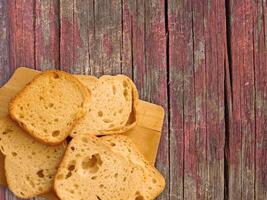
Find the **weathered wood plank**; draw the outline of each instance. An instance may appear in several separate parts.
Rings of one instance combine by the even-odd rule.
[[[167,80],[167,67],[166,44],[165,15],[165,11],[164,0],[149,0],[144,2],[144,12],[145,22],[144,31],[145,35],[144,39],[145,43],[145,70],[138,66],[136,66],[134,74],[135,80],[139,89],[140,95],[141,93],[141,98],[149,101],[163,106],[165,110],[165,116],[164,127],[162,131],[161,143],[160,143],[157,161],[156,165],[161,172],[165,178],[167,184],[166,185],[165,190],[162,194],[158,199],[162,199],[167,200],[170,198],[169,195],[169,148],[168,113],[168,102],[167,89],[168,85]],[[138,52],[138,49],[135,49],[135,52]],[[141,77],[145,77],[142,81]]]
[[[103,69],[100,73],[109,74],[116,74],[121,73],[121,60],[122,38],[122,8],[121,1],[111,0],[99,0],[94,2],[94,32],[90,36],[90,63],[92,67],[93,72],[96,72],[96,74],[99,74],[99,66]]]
[[[11,74],[15,69],[16,67],[21,66],[26,66],[31,68],[35,68],[34,51],[34,16],[33,18],[34,12],[34,0],[22,0],[20,1],[8,1],[9,25],[9,33],[10,40],[9,44],[10,52],[9,59],[10,57],[10,68]]]
[[[182,200],[184,196],[184,153],[184,143],[185,139],[184,134],[184,67],[187,66],[188,59],[187,56],[189,48],[192,48],[192,42],[190,46],[186,44],[189,39],[186,35],[187,35],[187,31],[191,32],[190,30],[192,26],[186,26],[186,22],[188,22],[191,17],[190,12],[183,12],[183,9],[187,6],[185,2],[170,1],[168,5],[168,20],[169,42],[169,70],[170,112],[170,181],[170,200]]]
[[[35,3],[35,12],[36,16],[35,21],[35,51],[36,69],[41,70],[52,69],[59,68],[59,7],[59,3],[57,0],[53,0],[45,1],[37,0]]]
[[[0,86],[2,86],[8,79],[10,75],[9,64],[9,48],[8,44],[9,40],[8,23],[8,17],[7,13],[8,9],[7,4],[7,0],[2,0],[4,1],[0,1],[0,41],[1,39],[0,46]]]
[[[255,1],[246,0],[244,1],[238,1],[232,0],[230,2],[231,16],[231,42],[232,64],[233,112],[233,130],[230,136],[230,156],[229,179],[229,199],[252,199],[256,196],[255,189],[255,133],[255,77],[254,70],[255,66],[254,55],[255,57],[254,48],[254,33],[255,5],[256,7]]]
[[[170,59],[170,111],[171,115],[170,128],[170,163],[171,168],[170,175],[171,179],[170,183],[171,199],[224,199],[224,166],[224,138],[225,134],[224,113],[224,68],[227,61],[226,49],[225,8],[224,2],[220,1],[172,1],[168,3]]]
[[[224,102],[224,69],[227,62],[226,47],[226,32],[225,25],[226,21],[225,12],[225,2],[220,0],[212,1],[206,0],[204,6],[204,10],[206,21],[204,21],[205,31],[205,41],[206,73],[206,84],[207,88],[206,95],[206,107],[207,111],[206,115],[207,119],[206,125],[207,129],[207,158],[208,175],[207,199],[224,199],[224,147],[225,135]]]
[[[267,38],[266,34],[267,30],[267,18],[266,14],[267,8],[267,2],[264,0],[258,0],[255,8],[256,10],[254,20],[254,46],[255,80],[255,107],[256,123],[255,127],[256,131],[256,158],[255,189],[255,199],[259,200],[263,199],[267,199],[267,125],[266,127],[267,121]]]
[[[121,5],[119,1],[109,1],[105,0],[99,1],[88,1],[80,0],[74,1],[64,0],[61,4],[61,57],[61,65],[64,70],[74,73],[80,73],[93,74],[97,76],[104,74],[116,74],[121,73],[121,54],[122,36],[121,13]]]

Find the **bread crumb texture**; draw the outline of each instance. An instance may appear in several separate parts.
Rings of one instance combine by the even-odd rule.
[[[5,158],[5,172],[9,189],[18,197],[23,198],[28,198],[35,197],[41,194],[45,193],[49,191],[53,188],[53,180],[56,173],[58,167],[63,157],[66,148],[66,144],[65,142],[58,146],[49,146],[39,142],[24,132],[17,124],[7,117],[0,119],[0,151],[4,154]]]

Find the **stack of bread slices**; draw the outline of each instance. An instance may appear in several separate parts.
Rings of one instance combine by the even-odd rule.
[[[128,137],[120,134],[136,126],[136,110],[138,99],[138,92],[133,82],[126,76],[121,75],[113,76],[103,76],[98,79],[92,76],[72,75],[62,71],[53,70],[41,73],[11,100],[9,107],[9,116],[0,119],[0,151],[5,157],[5,174],[9,189],[19,198],[30,198],[54,191],[61,200],[153,200],[162,192],[165,186],[164,178],[144,157]]]

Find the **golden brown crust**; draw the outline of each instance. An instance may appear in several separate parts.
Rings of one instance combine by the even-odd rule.
[[[13,98],[11,100],[9,104],[9,108],[8,109],[10,117],[15,121],[28,133],[32,136],[36,138],[37,140],[46,144],[53,145],[57,145],[62,143],[65,139],[71,132],[75,126],[75,125],[86,113],[88,109],[90,102],[91,94],[89,90],[76,78],[70,74],[67,73],[63,71],[55,70],[49,70],[35,76],[33,80],[29,83]],[[73,121],[74,121],[68,132],[62,140],[53,142],[48,140],[44,138],[40,138],[36,137],[36,132],[32,130],[24,123],[19,120],[13,112],[14,106],[19,98],[24,95],[26,91],[28,91],[30,86],[34,84],[40,77],[45,76],[50,76],[54,74],[55,72],[57,75],[61,75],[63,76],[69,80],[75,83],[83,95],[84,101],[83,105],[81,110],[77,112]]]

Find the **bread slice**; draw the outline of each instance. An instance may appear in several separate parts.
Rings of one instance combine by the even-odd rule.
[[[64,154],[66,147],[66,142],[58,146],[50,146],[40,143],[30,136],[23,131],[17,124],[7,117],[0,119],[0,151],[4,154],[5,158],[5,172],[8,186],[11,191],[17,196],[21,198],[30,198],[47,192],[52,189],[53,181],[55,175],[59,164]]]
[[[56,192],[60,199],[65,200],[71,200],[75,199],[80,200],[129,200],[136,195],[141,198],[140,190],[142,192],[146,179],[143,168],[131,162],[120,154],[114,152],[98,138],[94,136],[97,133],[93,133],[89,134],[78,134],[70,143],[68,147],[63,160],[56,175],[54,187]]]
[[[165,181],[163,177],[154,166],[151,165],[140,152],[135,145],[127,136],[119,135],[109,135],[111,136],[107,136],[101,137],[101,141],[103,142],[111,148],[115,152],[125,157],[125,159],[129,159],[130,161],[131,162],[142,167],[144,171],[145,177],[146,175],[146,180],[143,188],[139,190],[139,198],[136,194],[130,199],[144,199],[142,200],[154,199],[162,192],[165,186]]]
[[[91,130],[98,130],[98,132],[93,132],[102,135],[117,133],[121,133],[126,131],[132,128],[136,125],[136,110],[138,99],[138,93],[136,88],[134,84],[127,76],[121,75],[113,76],[105,75],[100,78],[97,82],[90,77],[88,77],[88,81],[86,81],[86,77],[78,77],[79,80],[87,87],[91,90],[92,94],[91,103],[88,111],[84,118],[78,122],[77,126],[73,130],[71,136],[75,136],[76,133],[87,133]]]
[[[31,82],[10,102],[9,111],[11,117],[25,130],[40,141],[53,145],[63,142],[70,133],[77,121],[84,116],[88,108],[90,97],[90,91],[82,85],[76,78],[69,74],[62,71],[51,70],[44,72],[39,75]]]

